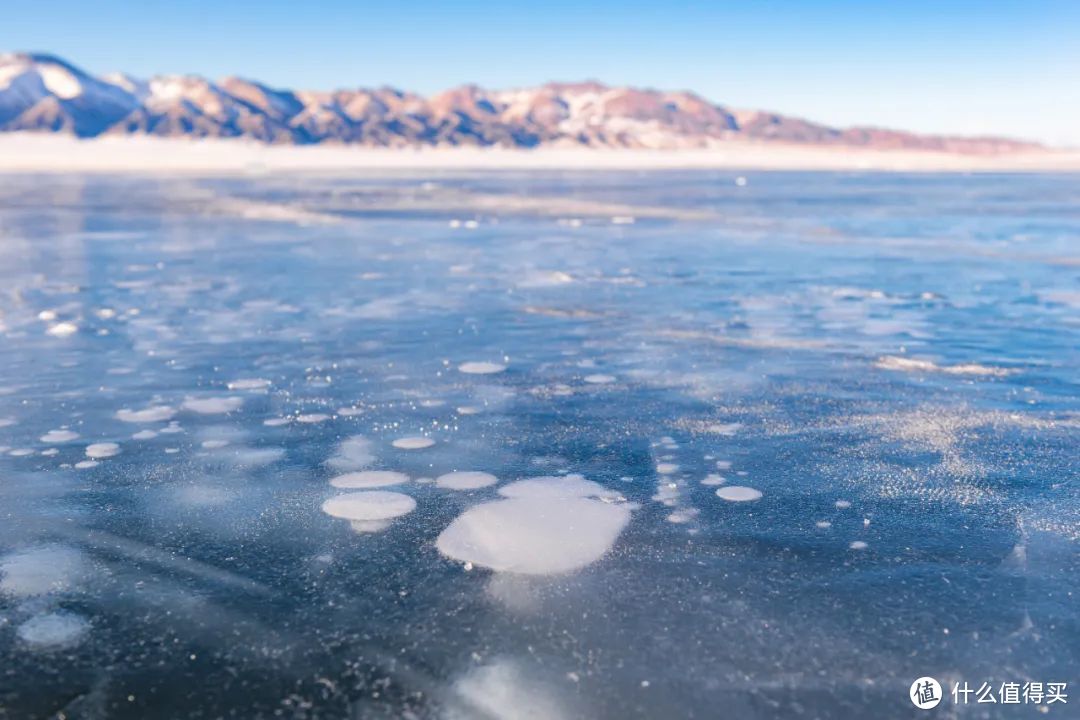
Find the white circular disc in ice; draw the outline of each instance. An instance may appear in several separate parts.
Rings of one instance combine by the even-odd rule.
[[[453,559],[486,567],[496,571],[535,575],[552,575],[575,571],[596,561],[609,551],[630,520],[630,506],[624,503],[611,503],[569,494],[533,492],[535,487],[517,497],[480,504],[468,510],[452,522],[438,537],[437,546],[441,553]]]
[[[66,612],[50,612],[33,617],[19,626],[16,633],[19,639],[33,647],[43,649],[58,648],[70,645],[78,641],[89,628],[88,622],[80,616]]]
[[[457,471],[441,475],[436,480],[436,485],[442,488],[454,490],[470,490],[483,488],[496,484],[498,480],[495,476],[489,473],[478,471]]]
[[[469,361],[461,364],[458,369],[461,372],[467,374],[494,374],[502,372],[506,369],[506,365],[497,363],[482,361]]]
[[[435,443],[434,439],[423,437],[407,437],[397,439],[392,442],[393,447],[400,449],[410,450],[423,449],[433,446]]]
[[[739,502],[754,501],[762,498],[762,492],[756,489],[744,486],[729,486],[722,487],[716,491],[716,495],[725,500],[733,502]]]
[[[115,456],[120,452],[120,448],[118,444],[109,442],[92,444],[86,447],[85,453],[88,458],[97,459],[105,458]]]
[[[358,471],[337,476],[331,479],[330,484],[338,488],[375,488],[396,485],[408,482],[409,478],[406,474],[393,471]]]
[[[407,495],[395,492],[373,490],[373,491],[350,493],[334,497],[323,503],[322,508],[324,512],[334,517],[355,521],[367,521],[388,520],[402,516],[414,510],[416,506],[415,500]]]

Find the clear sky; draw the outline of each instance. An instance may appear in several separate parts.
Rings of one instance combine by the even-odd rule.
[[[277,86],[324,89],[388,84],[425,94],[468,81],[491,87],[525,86],[553,80],[597,79],[608,83],[691,90],[729,106],[773,109],[835,124],[872,124],[920,131],[1012,135],[1080,147],[1080,0],[757,0],[698,2],[622,0],[522,2],[437,2],[433,0],[376,4],[338,0],[174,0],[170,2],[103,0],[7,0],[0,9],[0,49],[51,51],[94,73],[124,70],[136,75],[194,73],[215,77],[236,73]]]

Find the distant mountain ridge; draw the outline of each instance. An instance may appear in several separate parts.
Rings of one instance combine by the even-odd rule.
[[[383,147],[459,146],[696,149],[717,148],[730,141],[780,142],[803,145],[939,151],[983,156],[1041,149],[1038,143],[1003,138],[926,135],[868,127],[834,128],[795,117],[754,110],[735,110],[710,102],[691,92],[612,87],[594,82],[548,84],[533,88],[491,91],[470,84],[427,97],[390,88],[324,91],[296,91],[271,88],[257,82],[230,76],[216,83],[198,76],[158,76],[144,80],[121,74],[96,77],[55,56],[39,53],[0,54],[0,131],[59,132],[85,138],[131,134],[171,137],[244,138],[274,144],[336,143]]]

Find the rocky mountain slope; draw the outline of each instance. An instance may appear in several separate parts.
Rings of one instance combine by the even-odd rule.
[[[1038,144],[1010,139],[931,136],[874,128],[835,128],[771,112],[738,110],[714,104],[692,93],[608,86],[598,83],[552,83],[534,88],[495,91],[469,85],[425,97],[391,88],[297,91],[272,88],[234,76],[215,82],[196,76],[158,76],[145,81],[119,73],[97,78],[53,55],[30,53],[0,54],[0,131],[62,132],[88,138],[105,135],[136,134],[169,137],[245,138],[268,143],[291,144],[338,143],[385,147],[434,146],[567,147],[680,149],[717,147],[734,140],[889,149],[930,150],[983,155],[1038,149]]]

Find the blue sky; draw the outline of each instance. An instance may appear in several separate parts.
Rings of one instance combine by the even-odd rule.
[[[49,50],[94,73],[122,70],[138,75],[190,72],[215,77],[235,73],[282,87],[327,88],[388,84],[425,93],[466,82],[505,87],[590,78],[612,83],[691,90],[729,106],[774,109],[836,124],[871,124],[923,131],[1008,134],[1080,146],[1080,0],[975,1],[795,0],[690,3],[634,0],[527,3],[414,1],[376,4],[330,0],[122,2],[115,0],[9,0],[0,14],[0,49]]]

